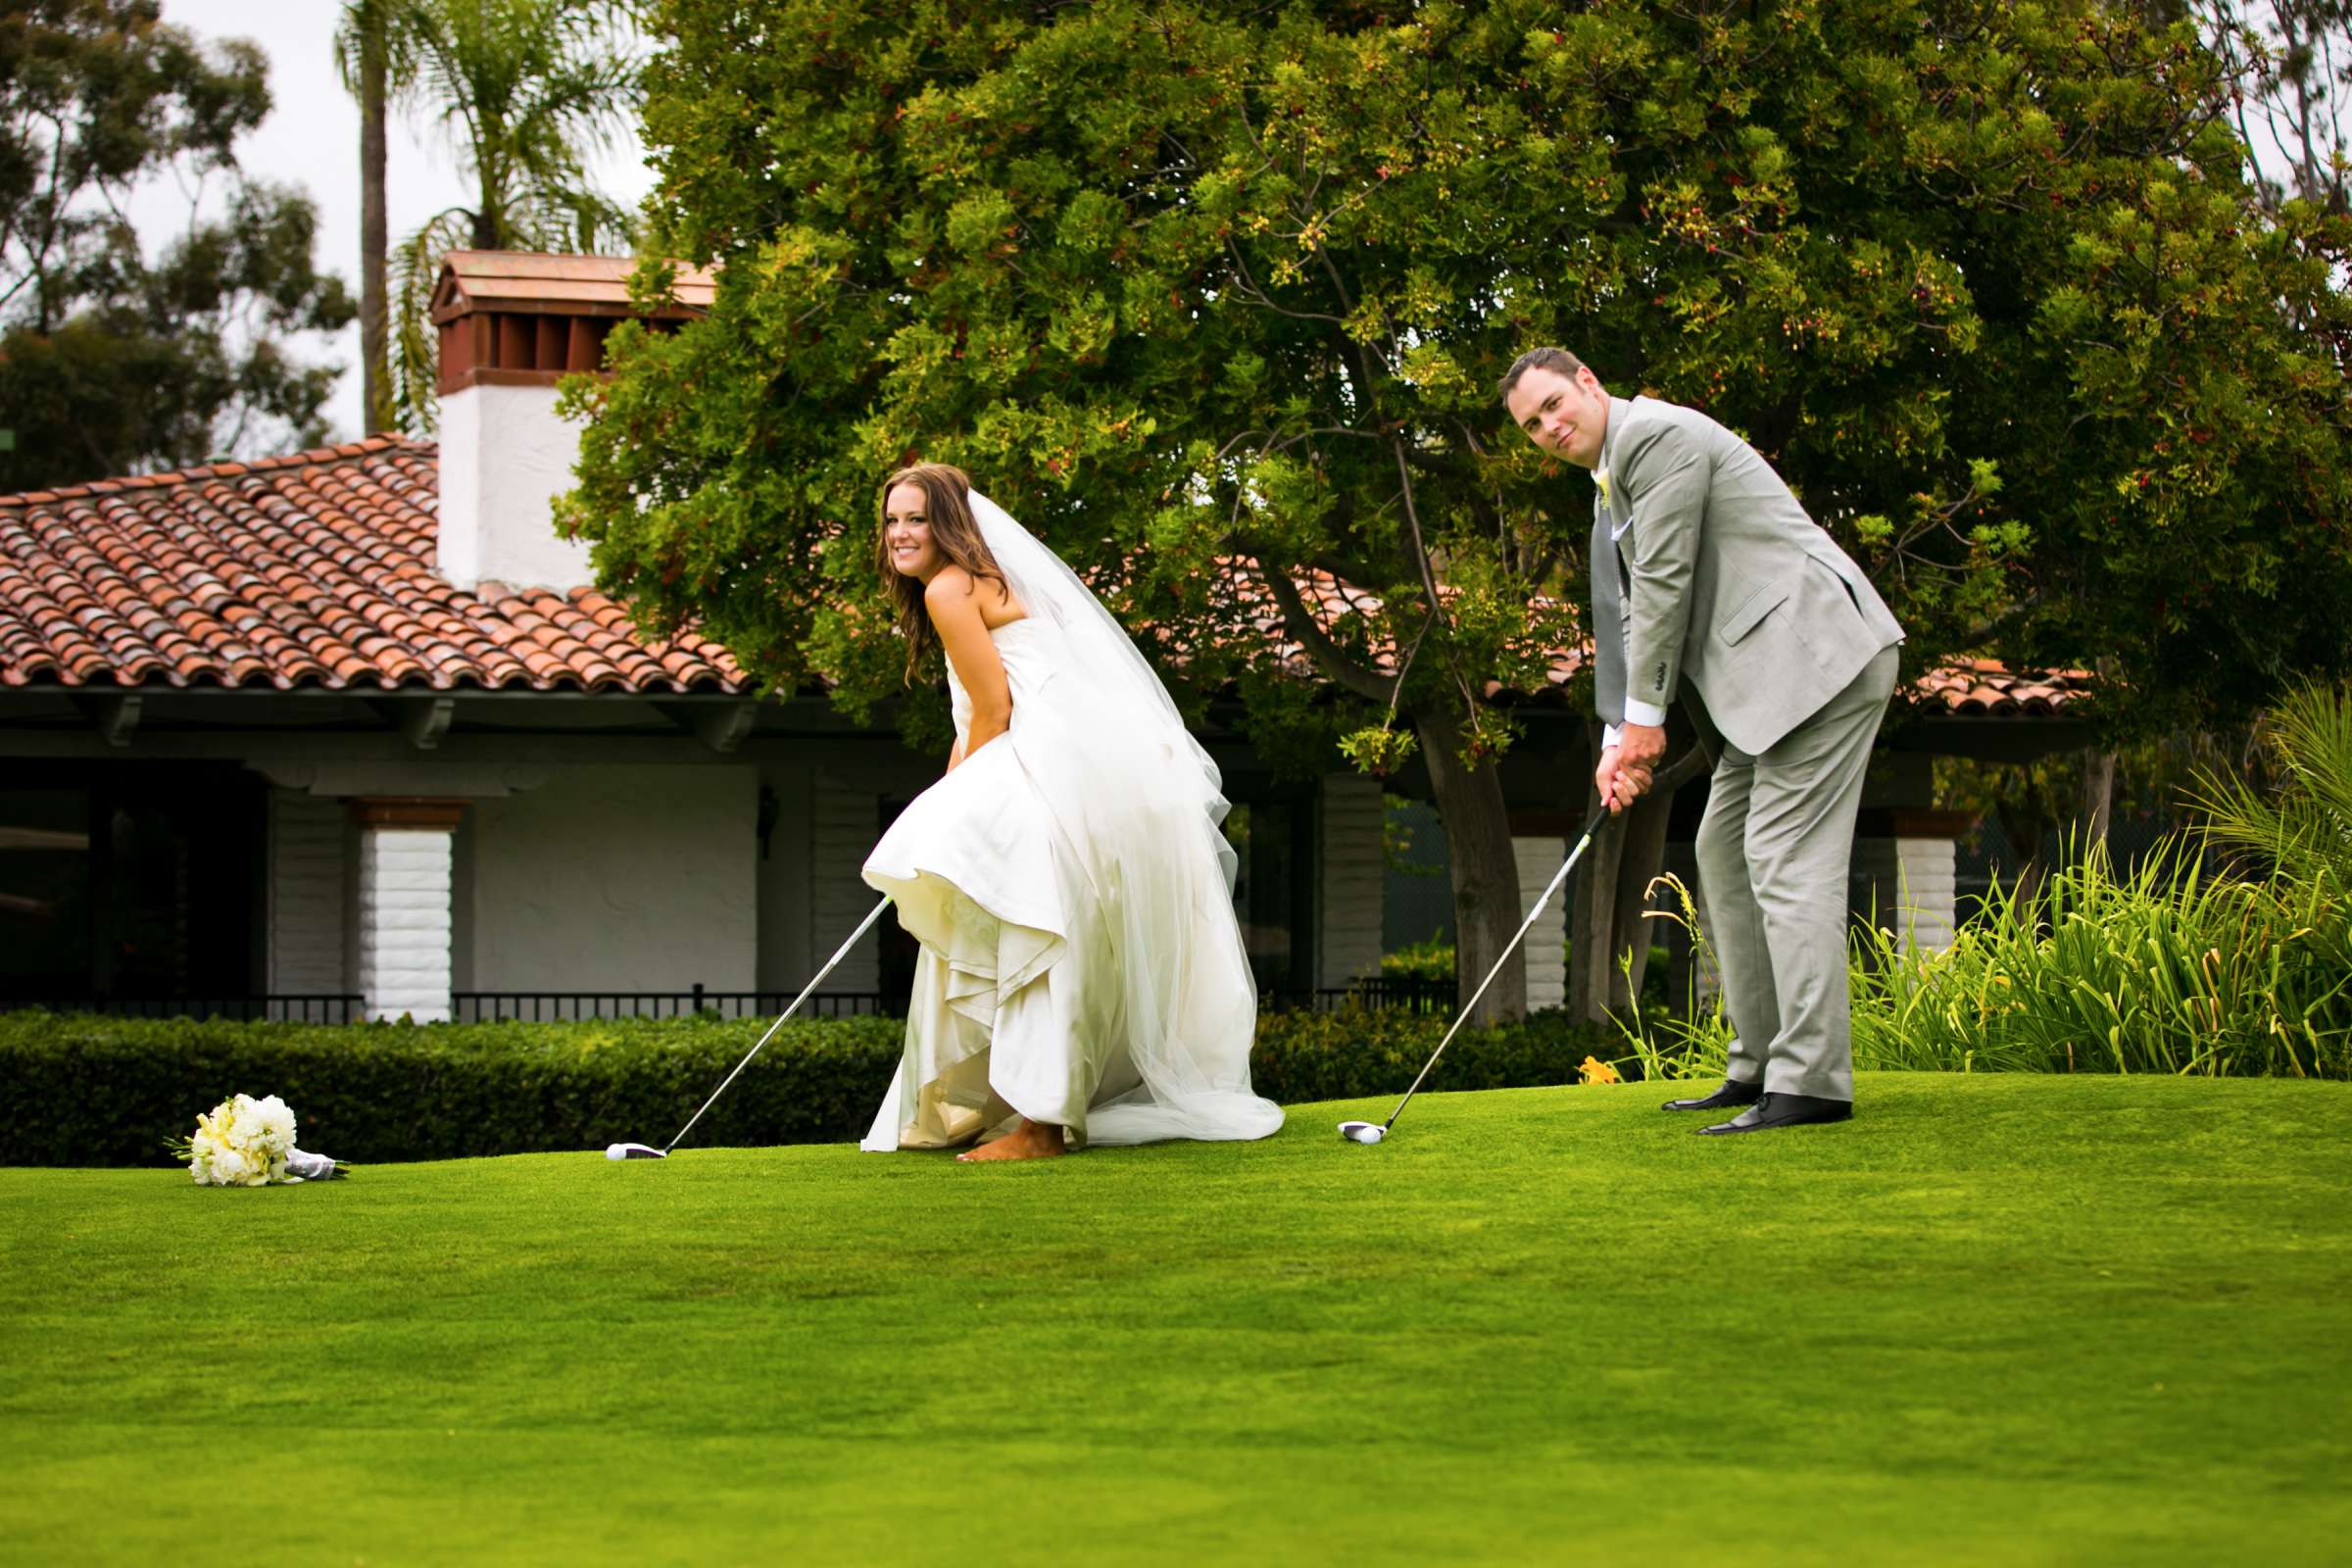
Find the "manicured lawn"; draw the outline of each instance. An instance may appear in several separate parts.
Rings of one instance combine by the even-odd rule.
[[[1343,1145],[1332,1122],[1387,1103],[1301,1107],[1268,1144],[1100,1152],[1049,1166],[981,1168],[835,1148],[685,1152],[667,1163],[611,1164],[591,1153],[369,1168],[341,1185],[256,1192],[198,1191],[170,1171],[0,1171],[0,1560],[76,1563],[885,1560],[1912,1563],[2340,1563],[2352,1525],[2352,1085],[1877,1075],[1852,1125],[1741,1140],[1693,1139],[1641,1087],[1424,1097],[1385,1147]]]

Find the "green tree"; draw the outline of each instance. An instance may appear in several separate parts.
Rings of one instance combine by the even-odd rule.
[[[585,167],[589,153],[610,145],[634,105],[639,65],[630,46],[632,7],[621,0],[360,0],[346,9],[336,43],[343,78],[367,106],[372,68],[388,100],[439,120],[473,188],[470,200],[434,215],[402,240],[389,261],[392,328],[386,398],[403,428],[429,432],[436,420],[437,337],[425,314],[445,257],[455,248],[600,252],[627,247],[635,229],[630,216],[596,188]]]
[[[303,193],[243,179],[234,144],[270,113],[266,61],[252,44],[232,41],[207,48],[185,31],[160,23],[158,0],[21,0],[0,10],[0,427],[14,432],[14,451],[0,452],[0,489],[16,490],[194,463],[236,452],[320,442],[336,367],[306,363],[288,351],[288,336],[339,329],[353,309],[341,281],[314,267],[316,213]],[[149,260],[124,212],[133,187],[170,171],[195,191],[187,228]],[[217,181],[226,188],[225,204],[205,218],[203,196]]]
[[[573,393],[595,415],[569,520],[599,542],[600,571],[659,627],[695,617],[778,680],[821,671],[851,704],[871,703],[896,681],[864,545],[876,476],[911,452],[961,462],[1172,649],[1197,687],[1240,677],[1261,729],[1283,728],[1300,705],[1254,624],[1270,611],[1356,727],[1349,754],[1385,766],[1417,742],[1452,849],[1464,985],[1474,984],[1521,913],[1496,760],[1583,600],[1591,491],[1506,428],[1491,385],[1518,349],[1552,340],[1584,351],[1610,383],[1702,406],[1753,438],[1887,590],[1910,631],[1909,667],[1966,649],[2046,663],[2119,662],[2105,713],[2117,727],[2261,698],[2286,668],[2346,659],[2331,629],[2347,589],[2340,223],[2304,206],[2265,220],[2227,120],[2231,81],[2193,33],[2096,3],[1592,4],[1064,7],[659,0],[646,126],[664,178],[653,212],[662,250],[725,268],[712,317],[672,337],[616,333],[613,384]],[[1597,953],[1625,948],[1662,835],[1615,860]],[[1326,622],[1292,585],[1320,570],[1363,592]],[[1519,1010],[1519,978],[1505,971],[1497,1011]]]

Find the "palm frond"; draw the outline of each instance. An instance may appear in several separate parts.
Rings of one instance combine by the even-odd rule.
[[[447,254],[466,245],[472,232],[474,216],[467,208],[447,208],[402,240],[388,258],[388,291],[394,300],[391,395],[400,428],[410,435],[431,434],[437,426],[438,335],[427,316],[431,295]]]
[[[611,253],[627,249],[635,239],[633,216],[596,188],[588,172],[589,154],[610,146],[627,124],[642,74],[632,7],[623,0],[354,0],[344,19],[349,31],[361,7],[376,7],[401,63],[395,100],[434,117],[475,188],[471,206],[444,211],[406,239],[388,262],[396,315],[393,378],[400,424],[414,433],[432,429],[438,336],[422,316],[444,256],[460,246]]]
[[[2206,817],[2204,831],[2209,843],[2254,860],[2296,882],[2325,881],[2337,890],[2352,889],[2352,689],[2307,684],[2289,691],[2267,718],[2262,737],[2279,767],[2277,791],[2265,794],[2240,777],[2201,768],[2192,789],[2192,801]]]

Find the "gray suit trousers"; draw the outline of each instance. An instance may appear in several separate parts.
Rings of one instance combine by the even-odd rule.
[[[1894,685],[1899,649],[1888,645],[1840,692],[1759,756],[1723,746],[1696,844],[1701,899],[1721,971],[1727,1008],[1736,1033],[1727,1075],[1774,1094],[1795,1094],[1848,1102],[1853,1099],[1847,968],[1847,905],[1852,840],[1868,760]]]

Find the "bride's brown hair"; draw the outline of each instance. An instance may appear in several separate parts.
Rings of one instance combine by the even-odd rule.
[[[983,538],[969,504],[970,482],[961,469],[944,464],[924,463],[900,469],[884,480],[877,505],[876,564],[897,612],[899,627],[908,646],[905,680],[910,686],[924,657],[937,638],[924,604],[924,583],[897,571],[891,561],[888,539],[888,499],[893,489],[911,484],[924,492],[924,513],[933,544],[950,563],[965,569],[974,579],[989,578],[1005,587],[1003,575]]]

